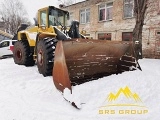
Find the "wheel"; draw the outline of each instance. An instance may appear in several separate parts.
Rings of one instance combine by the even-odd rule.
[[[33,54],[31,54],[29,45],[27,40],[19,40],[21,41],[17,41],[14,45],[13,53],[13,57],[15,64],[28,66],[32,66],[36,63],[35,62],[33,59]]]
[[[48,76],[52,75],[53,64],[54,60],[54,54],[55,48],[57,41],[55,38],[45,38],[42,40],[38,41],[37,46],[37,64],[38,70],[40,74],[43,74],[43,76]]]

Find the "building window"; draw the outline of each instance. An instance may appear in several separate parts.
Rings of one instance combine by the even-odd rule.
[[[99,33],[98,35],[98,39],[101,40],[111,40],[111,33]]]
[[[133,33],[131,32],[123,32],[122,35],[122,41],[132,41],[133,35]]]
[[[99,21],[101,21],[105,20],[105,5],[100,5],[99,8]]]
[[[160,36],[160,30],[156,30],[156,32],[155,30],[156,36]]]
[[[112,13],[113,3],[114,2],[110,3],[99,5],[99,21],[112,20]]]
[[[124,0],[124,18],[130,18],[134,16],[134,1],[132,0]]]
[[[84,10],[80,10],[80,23],[83,24],[91,22],[90,21],[90,9],[82,9]]]
[[[73,21],[73,12],[70,12],[69,15],[70,18],[68,19],[71,21]]]
[[[160,35],[160,32],[157,32],[157,35]]]
[[[86,23],[89,23],[90,21],[90,9],[86,9]]]

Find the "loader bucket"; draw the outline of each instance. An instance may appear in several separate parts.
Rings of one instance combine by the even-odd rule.
[[[126,71],[134,70],[138,68],[141,69],[136,59],[134,51],[132,46],[132,42],[120,41],[106,41],[98,40],[78,39],[74,39],[76,40],[63,41],[59,41],[57,44],[55,52],[54,64],[53,71],[53,80],[56,87],[56,88],[62,92],[66,88],[70,89],[72,93],[72,89],[71,86],[74,85],[80,84],[88,81],[97,79],[106,76],[113,74],[117,74]]]

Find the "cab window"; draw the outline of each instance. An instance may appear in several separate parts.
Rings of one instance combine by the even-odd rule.
[[[46,27],[46,17],[47,19],[46,9],[45,11],[41,11],[40,14],[40,25],[45,25]]]
[[[53,26],[63,25],[63,27],[66,23],[67,19],[65,18],[67,18],[67,14],[63,11],[56,9],[51,9],[50,13],[49,14],[49,25],[55,25]]]

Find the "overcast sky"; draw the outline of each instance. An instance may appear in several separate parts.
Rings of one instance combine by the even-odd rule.
[[[44,7],[51,6],[59,7],[60,2],[58,1],[69,1],[67,0],[18,0],[22,2],[28,14],[29,18],[29,19],[33,24],[34,22],[33,18],[36,16],[37,10]],[[75,2],[86,1],[84,0],[72,0]],[[0,6],[2,2],[5,2],[2,0],[0,0]]]
[[[57,0],[20,0],[24,5],[26,9],[29,16],[30,21],[33,23],[34,23],[34,20],[33,19],[36,15],[37,10],[44,7],[49,6],[54,6],[58,7],[60,2]],[[74,2],[78,2],[83,1],[85,0],[74,0]]]
[[[26,9],[29,16],[30,21],[33,23],[34,23],[33,19],[36,15],[37,10],[44,7],[49,6],[57,6],[58,8],[58,2],[59,4],[58,0],[20,0],[23,4]]]

